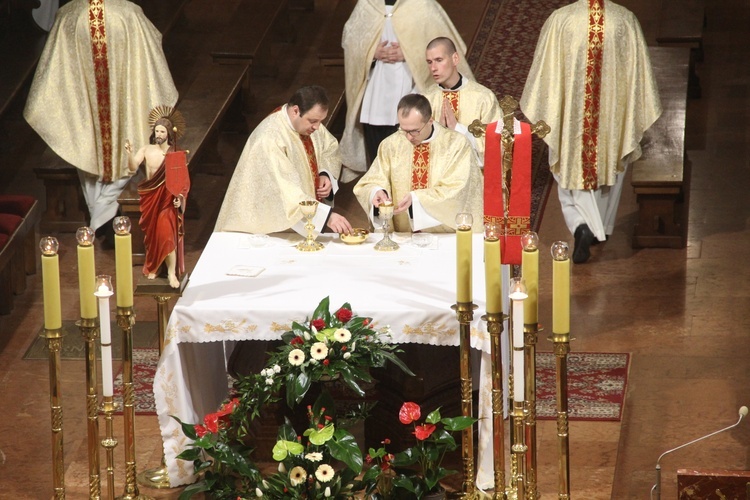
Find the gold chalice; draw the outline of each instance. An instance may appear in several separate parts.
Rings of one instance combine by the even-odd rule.
[[[296,248],[301,251],[308,252],[320,250],[325,246],[319,242],[316,242],[313,233],[315,227],[312,222],[312,219],[316,212],[318,205],[318,201],[312,200],[307,200],[299,202],[303,215],[307,221],[304,227],[307,231],[307,236],[305,240],[297,244]]]
[[[380,251],[394,251],[399,249],[399,245],[390,238],[389,224],[393,217],[393,213],[394,209],[393,202],[384,202],[379,205],[379,215],[383,222],[383,226],[384,236],[379,242],[375,244],[374,249]]]

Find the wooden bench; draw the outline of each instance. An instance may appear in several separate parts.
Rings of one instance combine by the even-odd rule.
[[[700,81],[695,68],[696,63],[703,61],[703,31],[706,23],[705,10],[705,0],[662,0],[658,29],[656,40],[660,46],[671,47],[686,47],[690,49],[689,76],[688,96],[692,98],[700,98],[701,94]]]
[[[36,270],[37,238],[40,215],[39,204],[33,197],[22,195],[0,195],[0,314],[9,314],[13,307],[13,296],[23,293],[26,288],[26,275],[35,274]]]
[[[342,37],[344,25],[350,16],[357,2],[356,0],[339,0],[326,30],[326,34],[320,50],[318,56],[321,65],[328,67],[344,67],[344,54],[342,46]]]
[[[658,85],[663,109],[662,115],[646,133],[642,142],[643,156],[632,164],[631,183],[634,189],[639,208],[638,221],[634,229],[633,248],[650,247],[683,248],[687,241],[690,176],[690,162],[687,158],[685,148],[685,135],[687,96],[690,48],[649,47],[651,60]]]

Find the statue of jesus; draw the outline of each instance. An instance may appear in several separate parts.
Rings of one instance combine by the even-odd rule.
[[[183,216],[189,184],[183,152],[176,152],[176,138],[179,128],[174,122],[176,113],[170,108],[156,108],[152,113],[152,134],[148,145],[143,146],[134,155],[131,143],[126,141],[125,146],[128,156],[128,167],[132,174],[137,170],[141,163],[145,163],[146,179],[138,185],[141,214],[139,224],[144,234],[144,242],[146,254],[143,270],[148,279],[155,279],[162,263],[166,264],[168,281],[171,287],[180,288],[180,282],[178,277],[184,273],[184,257],[182,249],[182,240],[184,235]],[[183,182],[171,183],[169,178],[173,171],[182,169],[184,176],[176,176]]]

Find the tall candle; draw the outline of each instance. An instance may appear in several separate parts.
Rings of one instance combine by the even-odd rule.
[[[102,285],[97,290],[97,294],[99,305],[100,329],[101,351],[102,375],[102,382],[103,396],[110,397],[113,395],[113,375],[112,362],[111,339],[110,313],[109,306],[109,298],[112,294],[110,290],[106,286]]]
[[[500,241],[495,237],[491,239],[488,236],[484,241],[485,278],[486,288],[486,313],[502,313],[502,304],[500,264]]]
[[[457,215],[456,219],[457,225],[456,235],[457,247],[457,302],[462,303],[472,303],[472,246],[471,215],[462,213]]]
[[[524,370],[524,354],[523,349],[519,350],[514,349],[513,354],[513,400],[517,402],[523,402],[525,397]]]
[[[513,395],[514,401],[524,401],[525,394],[524,387],[524,302],[527,297],[526,290],[523,283],[520,278],[512,278],[510,286],[510,294],[512,313],[512,324],[513,370]]]
[[[62,328],[61,311],[60,278],[59,273],[59,258],[57,254],[58,247],[58,243],[56,239],[52,237],[43,237],[40,242],[42,268],[43,290],[44,316],[44,327],[49,330],[54,330]]]
[[[96,317],[97,309],[96,298],[94,294],[95,290],[95,270],[94,247],[87,238],[79,238],[79,244],[77,248],[79,285],[80,311],[81,318],[92,319]],[[84,229],[93,232],[90,228],[80,228],[79,233]]]
[[[538,273],[539,253],[538,248],[534,247],[533,249],[529,250],[525,248],[522,253],[522,273],[526,285],[526,289],[528,297],[524,304],[524,323],[529,324],[536,324],[538,321]]]
[[[116,278],[117,287],[116,292],[116,302],[118,307],[133,307],[133,276],[131,235],[128,233],[115,235]]]
[[[570,262],[567,243],[562,242],[557,242],[552,246],[553,260],[553,267],[552,271],[553,285],[553,295],[552,299],[553,311],[553,323],[552,327],[553,333],[562,334],[566,334],[570,333]],[[564,244],[564,249],[560,247]]]

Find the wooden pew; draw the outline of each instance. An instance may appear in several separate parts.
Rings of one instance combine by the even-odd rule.
[[[9,314],[13,307],[13,296],[23,293],[26,288],[26,275],[36,273],[37,237],[37,230],[40,217],[39,203],[34,197],[23,195],[0,195],[0,245],[0,314]]]
[[[663,109],[662,115],[646,133],[642,142],[643,156],[632,165],[631,183],[634,189],[639,207],[638,220],[634,230],[633,248],[654,247],[683,248],[687,241],[690,176],[690,163],[685,152],[685,131],[690,48],[649,47],[651,60],[658,85]]]
[[[658,29],[658,33],[656,37],[657,42],[660,46],[671,47],[685,47],[690,48],[689,77],[688,95],[692,98],[700,98],[701,94],[700,81],[695,68],[696,63],[703,61],[703,31],[706,23],[705,12],[705,0],[662,0]]]

